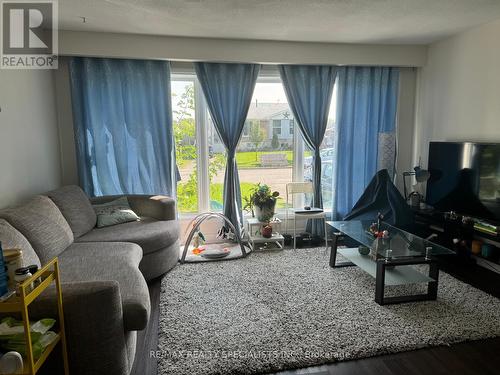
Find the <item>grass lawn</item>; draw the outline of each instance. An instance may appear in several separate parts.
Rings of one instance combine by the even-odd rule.
[[[260,156],[264,154],[286,154],[289,167],[293,165],[293,151],[259,151],[255,152],[251,151],[248,152],[236,152],[236,160],[239,168],[256,168],[261,167],[260,160]]]
[[[187,189],[186,183],[180,183],[177,188],[177,192],[178,200],[177,202],[179,211],[184,213],[193,212],[197,212],[198,210],[197,194],[193,194],[193,192]],[[219,183],[215,183],[210,185],[210,201],[217,202],[222,206],[223,198],[223,184]],[[249,196],[252,189],[254,188],[255,184],[251,183],[242,182],[240,186],[242,197]],[[277,204],[277,208],[284,208],[285,204],[284,199],[278,199]]]
[[[266,154],[286,154],[288,165],[291,166],[293,165],[293,151],[259,151],[255,152],[251,151],[239,152],[236,153],[236,160],[239,168],[257,168],[261,167],[260,159],[261,155]],[[192,162],[192,160],[177,159],[178,167],[182,168],[184,166],[189,162]],[[306,152],[306,156],[308,156],[307,151]]]

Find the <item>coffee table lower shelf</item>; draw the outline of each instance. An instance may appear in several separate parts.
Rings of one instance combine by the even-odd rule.
[[[375,261],[368,255],[361,255],[357,248],[340,248],[336,251],[342,255],[355,265],[376,279],[375,301],[381,305],[428,300],[433,300],[437,299],[438,277],[439,271],[437,263],[435,260],[423,258],[393,259],[389,260],[381,259]],[[385,285],[392,286],[412,284],[417,283],[428,283],[428,288],[427,293],[423,294],[409,295],[390,297],[384,297]],[[413,265],[429,264],[429,274],[425,275],[414,268]],[[345,267],[345,264],[340,265]]]

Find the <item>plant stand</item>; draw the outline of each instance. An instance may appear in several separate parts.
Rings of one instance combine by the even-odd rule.
[[[249,236],[260,234],[260,229],[263,225],[268,224],[272,225],[273,227],[273,233],[276,232],[281,232],[281,227],[282,221],[278,218],[273,218],[271,221],[267,222],[263,222],[254,217],[247,219],[247,224],[248,232]]]
[[[275,218],[269,222],[262,222],[255,218],[250,218],[247,220],[249,243],[253,251],[262,250],[282,250],[284,247],[284,236],[274,229],[281,229],[281,219]],[[270,223],[273,227],[273,232],[271,238],[264,237],[261,235],[260,228],[264,225]]]
[[[253,251],[274,250],[282,250],[284,247],[284,238],[281,234],[277,233],[273,233],[272,237],[268,238],[264,237],[260,235],[252,236],[249,237],[249,243],[253,250]],[[264,246],[258,246],[262,244]]]

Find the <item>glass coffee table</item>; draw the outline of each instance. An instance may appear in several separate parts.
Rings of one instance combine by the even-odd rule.
[[[375,238],[369,229],[374,221],[328,221],[328,225],[333,228],[333,239],[331,247],[330,262],[331,267],[357,266],[376,279],[375,300],[379,305],[428,300],[435,300],[437,297],[439,269],[436,256],[455,253],[453,251],[385,223],[381,222],[381,230],[388,230],[389,238]],[[401,285],[427,282],[427,293],[410,295],[385,297],[384,293],[386,285]],[[346,236],[351,238],[366,248],[364,252],[358,248],[337,248],[339,237]],[[427,275],[412,266],[426,264],[430,267]],[[348,262],[336,262],[338,253],[349,260]],[[369,252],[365,255],[361,254]]]

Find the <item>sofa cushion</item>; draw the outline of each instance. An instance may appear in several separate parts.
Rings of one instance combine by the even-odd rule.
[[[120,288],[120,293],[122,300],[124,325],[126,330],[140,330],[145,328],[149,319],[150,307],[149,291],[145,280],[138,267],[142,257],[142,250],[135,244],[129,243],[107,242],[105,243],[75,243],[68,247],[58,258],[61,272],[61,281],[66,282],[95,281],[118,281]]]
[[[39,257],[42,264],[44,264],[60,254],[74,241],[73,233],[63,215],[51,199],[45,196],[36,196],[21,206],[0,211],[0,217],[5,219],[26,237]]]
[[[31,245],[25,237],[17,230],[13,227],[6,221],[4,219],[0,219],[0,240],[3,249],[15,248],[22,250],[23,264],[25,266],[35,264],[40,267],[40,260]]]
[[[131,242],[139,245],[143,248],[144,255],[172,245],[179,238],[179,225],[178,220],[160,221],[150,218],[141,218],[141,221],[131,222],[103,228],[96,228],[77,239],[77,242]]]
[[[73,185],[67,186],[51,191],[45,194],[56,204],[67,221],[73,232],[75,238],[79,237],[89,231],[96,226],[96,214],[87,196],[80,187]]]

